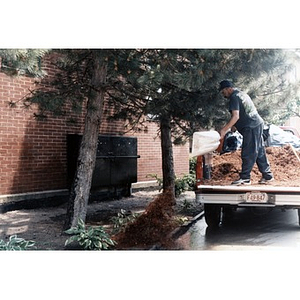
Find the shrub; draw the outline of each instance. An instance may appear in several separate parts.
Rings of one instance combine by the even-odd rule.
[[[193,157],[189,159],[189,174],[192,175],[196,176],[196,171],[197,157]]]
[[[9,237],[9,241],[7,242],[0,240],[0,250],[7,250],[14,251],[27,250],[34,247],[35,246],[35,242],[33,241],[26,241],[26,240],[22,238],[18,238],[17,235],[13,235]]]
[[[183,175],[183,177],[175,177],[175,197],[177,197],[181,194],[186,191],[190,191],[195,189],[195,175],[191,174],[185,174],[187,175]],[[150,176],[156,179],[159,185],[161,191],[162,188],[162,185],[163,179],[158,177],[155,173],[155,175],[152,174],[148,176]]]
[[[123,209],[121,209],[117,216],[112,217],[111,220],[113,224],[113,234],[116,234],[124,231],[126,226],[134,221],[140,214],[138,213],[131,213]]]
[[[77,226],[69,229],[64,232],[73,236],[66,240],[65,246],[72,242],[76,242],[85,250],[106,250],[115,245],[117,243],[111,239],[109,235],[102,226],[94,227],[90,227],[86,228],[84,221],[81,219],[79,219]]]

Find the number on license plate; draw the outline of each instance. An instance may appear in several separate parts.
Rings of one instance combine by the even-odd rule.
[[[246,193],[246,202],[257,203],[266,203],[268,199],[268,197],[266,193],[256,192],[248,192],[250,193]]]

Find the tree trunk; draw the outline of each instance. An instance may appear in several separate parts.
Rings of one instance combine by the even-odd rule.
[[[163,185],[163,192],[170,191],[174,197],[173,196],[174,202],[175,205],[175,175],[174,168],[173,151],[171,135],[171,125],[170,118],[168,117],[163,117],[160,121],[161,140],[162,158]]]
[[[102,114],[105,90],[106,77],[107,73],[107,64],[105,57],[101,57],[101,52],[94,50],[93,55],[94,71],[91,83],[91,91],[87,103],[87,110],[85,120],[85,125],[77,162],[77,168],[73,183],[71,188],[67,211],[67,216],[64,228],[67,229],[71,227],[75,227],[77,224],[79,219],[86,220],[87,209],[91,186],[93,172],[95,167],[98,137],[99,133],[99,128]]]

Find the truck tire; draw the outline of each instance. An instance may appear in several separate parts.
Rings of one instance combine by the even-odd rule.
[[[207,227],[215,228],[219,227],[219,224],[221,220],[221,206],[216,204],[204,204],[204,213],[206,224],[209,226]]]
[[[221,214],[221,221],[222,225],[230,225],[232,222],[232,220],[234,216],[234,212],[232,207],[230,206],[225,206],[227,205],[223,206],[223,210]]]

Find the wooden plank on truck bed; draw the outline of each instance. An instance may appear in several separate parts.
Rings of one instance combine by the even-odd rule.
[[[198,185],[197,188],[196,192],[216,192],[220,193],[249,192],[258,191],[262,192],[277,193],[300,194],[300,187],[289,187],[273,186],[269,185],[253,186],[249,185],[235,186],[228,185],[224,186],[218,185]]]

